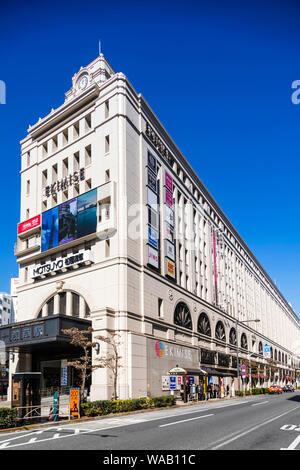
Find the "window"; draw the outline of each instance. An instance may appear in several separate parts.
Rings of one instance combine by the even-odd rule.
[[[105,181],[106,183],[110,181],[110,171],[108,168],[105,173]]]
[[[108,99],[105,103],[105,118],[106,120],[109,116],[109,101]]]
[[[108,134],[106,137],[105,135],[105,153],[109,153],[110,149],[110,138]]]
[[[30,195],[30,180],[27,180],[26,185],[26,194],[27,196]]]
[[[79,317],[79,295],[74,293],[72,293],[72,316]]]
[[[53,297],[47,301],[47,314],[48,316],[52,316],[54,313],[54,297]]]
[[[192,322],[191,315],[189,309],[185,303],[183,302],[179,302],[176,307],[175,309],[174,316],[174,322],[176,325],[184,327],[189,329],[192,330]]]
[[[43,188],[48,185],[47,184],[48,175],[47,169],[43,171],[42,174],[42,186]]]
[[[85,119],[85,129],[87,133],[91,128],[91,116],[90,114],[86,116]]]
[[[30,160],[30,152],[27,152],[26,156],[26,160],[27,166],[30,166],[31,161]]]
[[[91,145],[90,145],[85,148],[85,166],[90,165],[92,163],[91,156]]]
[[[108,240],[105,240],[105,256],[108,257],[110,256],[110,240],[106,239]]]
[[[163,299],[159,298],[158,299],[158,317],[162,318],[163,316]]]
[[[61,292],[63,293],[59,293],[59,313],[65,315],[66,315],[66,292]]]
[[[30,213],[30,209],[26,209],[26,218],[29,219]]]
[[[68,129],[65,129],[62,134],[63,145],[66,145],[68,142]]]
[[[73,137],[75,140],[78,136],[79,138],[79,122],[78,122],[74,124],[73,129]]]

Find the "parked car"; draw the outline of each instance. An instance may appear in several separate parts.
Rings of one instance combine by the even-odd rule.
[[[282,388],[280,386],[276,385],[271,385],[268,390],[269,394],[273,394],[277,393],[278,394],[282,394],[283,392]]]
[[[286,386],[287,391],[294,392],[295,390],[293,386],[294,385],[290,385],[290,384]]]
[[[282,388],[283,392],[285,392],[289,391],[286,385],[285,384]]]

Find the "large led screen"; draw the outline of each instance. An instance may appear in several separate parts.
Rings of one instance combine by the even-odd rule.
[[[77,238],[96,232],[97,218],[97,191],[96,189],[77,197],[77,209],[78,213],[77,218]]]
[[[97,222],[97,188],[86,193],[45,212],[42,215],[42,243],[41,250],[45,251],[64,244],[90,234],[96,232]]]

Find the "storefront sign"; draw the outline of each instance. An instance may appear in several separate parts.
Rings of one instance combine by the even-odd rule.
[[[18,235],[20,235],[41,225],[41,215],[39,215],[37,216],[25,221],[18,224]]]
[[[263,357],[266,358],[271,358],[271,349],[270,345],[265,344],[264,346],[263,353]]]
[[[174,280],[175,278],[175,263],[172,261],[166,258],[165,260],[166,262],[166,275],[172,277]]]
[[[173,192],[173,180],[171,176],[165,171],[165,185],[169,190],[169,191]]]
[[[149,225],[148,230],[148,240],[149,244],[150,244],[156,249],[158,249],[158,238],[159,236],[157,231],[151,227]]]
[[[165,199],[166,205],[167,203],[169,207],[173,208],[173,194],[166,188],[164,188],[165,195]]]
[[[147,162],[148,168],[152,170],[155,175],[157,174],[157,165],[156,158],[149,152],[148,151]]]
[[[170,376],[170,390],[176,390],[177,386],[176,381],[176,376]]]
[[[163,391],[167,391],[170,390],[170,377],[168,376],[162,376],[162,387],[161,387]]]
[[[158,204],[158,199],[157,194],[152,191],[151,189],[147,188],[147,204],[151,206],[156,212],[158,208],[157,206]]]
[[[172,260],[175,261],[175,250],[174,246],[170,241],[166,240],[165,241],[165,255]]]
[[[165,206],[165,220],[170,226],[174,227],[174,213],[172,209],[167,205],[165,203],[164,208]]]
[[[164,234],[166,239],[173,243],[174,243],[174,230],[166,221],[165,223],[165,234]]]
[[[147,176],[147,184],[150,189],[156,193],[157,193],[157,183],[156,176],[148,167]]]
[[[69,268],[78,264],[79,265],[88,262],[93,263],[92,255],[92,251],[88,250],[81,253],[75,254],[67,257],[59,258],[56,260],[37,267],[33,268],[31,275],[31,279],[37,278],[41,276],[45,276],[54,272],[60,271],[60,270]]]
[[[148,258],[147,263],[154,267],[158,269],[159,268],[159,264],[158,251],[153,248],[150,246],[148,246]]]

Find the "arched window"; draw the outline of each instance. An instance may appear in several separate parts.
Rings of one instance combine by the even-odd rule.
[[[276,362],[277,360],[277,350],[275,349],[274,354],[274,358]]]
[[[270,353],[272,360],[273,358],[273,349],[274,348],[270,347],[270,351],[271,355]]]
[[[279,350],[278,355],[278,361],[281,362],[281,353]]]
[[[229,343],[235,346],[236,346],[237,342],[236,332],[235,328],[231,328],[229,335]]]
[[[261,354],[262,356],[263,352],[263,347],[262,342],[259,342],[259,354]]]
[[[226,342],[226,338],[225,329],[223,323],[220,321],[218,321],[216,326],[215,335],[216,339]]]
[[[54,295],[48,299],[43,307],[40,311],[37,318],[41,318],[44,313],[44,316],[51,316],[56,314],[67,315],[67,298],[69,295],[70,315],[75,317],[88,318],[90,315],[90,309],[88,305],[85,300],[78,294],[74,292],[67,291],[63,291]],[[57,295],[59,300],[54,299]]]
[[[179,326],[184,327],[188,329],[192,329],[192,322],[191,315],[189,309],[185,303],[184,302],[180,302],[176,305],[174,315],[174,323]]]
[[[245,333],[244,332],[241,336],[241,348],[246,349],[247,349],[248,345],[247,344],[247,338]]]
[[[208,316],[204,313],[201,313],[198,319],[198,332],[202,334],[207,336],[211,336],[211,329],[209,320]]]

